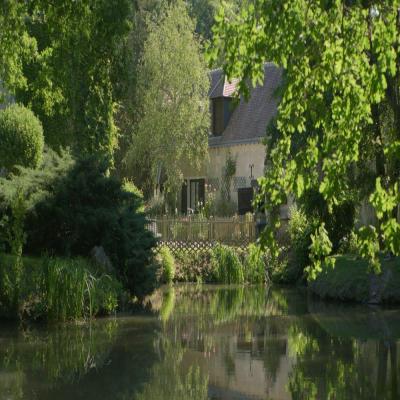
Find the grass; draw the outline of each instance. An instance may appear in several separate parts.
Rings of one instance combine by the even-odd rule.
[[[115,277],[106,274],[98,267],[83,259],[34,258],[22,257],[22,270],[20,286],[18,291],[17,308],[14,301],[15,291],[13,285],[12,273],[15,257],[8,255],[0,255],[0,316],[11,319],[41,319],[59,321],[88,318],[101,314],[109,314],[115,311],[118,305],[118,299],[122,292],[122,287]]]
[[[315,281],[309,282],[309,287],[312,292],[323,298],[336,299],[346,301],[367,302],[369,297],[370,279],[370,275],[367,261],[358,258],[352,255],[341,255],[336,257],[336,264],[334,269],[327,269],[318,276]],[[391,275],[382,293],[382,302],[389,303],[400,302],[400,257],[387,260],[381,257],[382,273],[390,271]]]

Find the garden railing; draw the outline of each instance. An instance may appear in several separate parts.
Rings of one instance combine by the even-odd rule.
[[[208,248],[218,243],[235,246],[243,247],[256,240],[256,229],[253,215],[237,216],[226,218],[219,217],[207,218],[196,215],[192,216],[173,217],[167,216],[148,219],[147,229],[152,232],[158,240],[160,244],[168,244],[171,249],[180,248]]]

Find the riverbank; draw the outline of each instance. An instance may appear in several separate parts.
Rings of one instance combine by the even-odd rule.
[[[107,315],[116,312],[123,292],[122,285],[113,275],[107,274],[101,266],[82,258],[72,258],[26,257],[19,258],[10,255],[0,254],[0,317],[8,319],[20,319],[58,321],[89,318],[99,315]]]
[[[388,258],[380,257],[382,268],[381,274],[377,275],[369,271],[368,262],[353,255],[338,255],[336,258],[336,266],[332,269],[326,268],[315,280],[308,283],[309,290],[314,294],[324,299],[331,299],[335,300],[377,304],[384,303],[400,303],[400,257]]]

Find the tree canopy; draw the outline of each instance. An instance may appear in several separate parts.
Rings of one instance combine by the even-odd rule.
[[[399,1],[321,0],[258,0],[244,3],[239,14],[228,19],[223,9],[219,14],[214,32],[214,46],[209,52],[211,61],[219,57],[225,60],[224,68],[228,76],[241,78],[241,91],[248,94],[247,82],[260,83],[263,77],[263,62],[272,61],[285,71],[277,125],[279,137],[270,151],[270,166],[260,181],[260,191],[269,211],[274,211],[291,192],[299,197],[308,189],[317,187],[330,208],[346,201],[355,189],[349,174],[365,157],[366,149],[372,142],[373,152],[367,158],[376,178],[375,186],[366,197],[375,209],[380,226],[363,226],[358,233],[360,253],[371,261],[371,265],[379,271],[378,250],[386,250],[400,256],[400,226],[396,217],[400,197],[398,189],[400,153],[400,51],[399,46],[400,30]],[[335,259],[326,257],[331,255],[332,245],[323,222],[312,236],[311,255],[313,266],[309,270],[312,277],[320,270],[323,261],[333,264]],[[280,222],[276,213],[271,212],[269,227],[264,231],[262,242],[270,246],[275,255],[278,251],[274,233]],[[300,150],[293,153],[292,147],[295,142],[302,143]]]
[[[132,3],[128,0],[83,0],[76,2],[62,0],[55,5],[49,1],[35,0],[27,2],[9,0],[2,3],[0,21],[4,35],[0,35],[0,52],[1,56],[0,79],[8,90],[20,101],[32,109],[43,124],[46,142],[53,147],[72,146],[79,154],[96,153],[106,154],[111,157],[117,141],[114,117],[120,81],[124,76],[121,72],[123,48],[130,28],[132,16]]]
[[[206,155],[209,120],[208,103],[208,79],[206,65],[200,50],[200,45],[194,34],[194,24],[188,15],[186,6],[183,1],[178,1],[164,8],[161,18],[148,21],[148,35],[144,45],[142,61],[139,67],[137,83],[137,99],[139,103],[139,118],[133,129],[132,142],[127,157],[127,161],[133,174],[141,176],[142,187],[148,193],[150,188],[156,183],[157,174],[161,169],[166,177],[166,187],[171,188],[181,184],[182,176],[181,168],[185,162],[199,163]]]

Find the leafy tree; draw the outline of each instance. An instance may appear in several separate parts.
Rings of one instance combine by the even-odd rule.
[[[213,35],[212,30],[214,23],[214,19],[220,8],[224,3],[225,8],[232,12],[236,12],[241,2],[238,0],[231,0],[223,2],[222,0],[185,0],[188,5],[189,15],[193,18],[196,23],[195,31],[201,36],[201,38],[207,41],[211,40]]]
[[[1,49],[7,57],[4,67],[0,67],[0,78],[8,90],[16,93],[17,99],[31,108],[43,123],[46,141],[51,147],[70,146],[80,154],[96,153],[112,155],[117,142],[117,130],[114,122],[114,118],[118,97],[124,89],[124,69],[126,65],[122,62],[126,42],[132,19],[132,3],[128,0],[85,0],[74,2],[63,0],[56,3],[43,0],[34,0],[27,2],[9,0],[4,2],[0,22],[5,21],[4,32],[0,41]]]
[[[5,89],[1,90],[3,85],[12,92],[18,88],[26,88],[27,82],[23,72],[23,60],[29,59],[35,55],[37,48],[35,39],[30,36],[27,31],[24,18],[27,11],[27,2],[22,2],[14,0],[4,0],[0,2],[0,24],[2,33],[0,37],[0,103],[4,100]]]
[[[258,0],[254,2],[246,2],[237,16],[228,19],[222,10],[218,16],[214,37],[215,47],[210,50],[210,60],[223,56],[226,60],[225,69],[228,76],[241,78],[241,90],[248,95],[247,82],[258,83],[263,79],[263,63],[270,60],[285,70],[283,91],[277,124],[280,136],[270,154],[270,166],[260,182],[261,197],[266,199],[267,209],[274,210],[292,192],[299,198],[308,189],[317,188],[327,203],[328,210],[347,201],[352,187],[349,171],[361,160],[369,143],[376,143],[373,159],[376,163],[376,184],[368,199],[375,209],[380,227],[363,227],[359,233],[360,253],[371,261],[371,265],[380,270],[377,255],[381,241],[381,249],[400,255],[400,225],[395,217],[400,199],[398,188],[400,155],[400,107],[398,94],[400,89],[400,59],[399,42],[400,24],[398,0],[380,1],[342,0],[325,1],[315,0],[284,0],[280,2],[269,0]],[[312,237],[311,254],[314,266],[309,272],[313,275],[320,270],[322,261],[334,262],[326,257],[332,253],[332,243],[322,222]],[[270,226],[263,232],[262,242],[269,245],[276,256],[278,251],[275,239],[275,229],[280,223],[277,215],[272,213]],[[382,130],[382,114],[383,104],[388,109],[390,129]],[[302,150],[291,156],[292,144],[302,138]]]
[[[0,111],[0,168],[3,167],[9,169],[15,165],[20,165],[34,168],[38,166],[41,161],[44,143],[43,133],[43,129],[41,124],[37,117],[28,109],[20,105],[14,104]]]
[[[127,161],[134,176],[134,181],[140,184],[145,193],[149,193],[156,182],[157,172],[161,167],[166,177],[166,187],[173,191],[181,182],[182,176],[181,167],[186,161],[197,165],[204,158],[207,147],[207,137],[209,121],[208,106],[208,81],[205,63],[200,52],[200,46],[194,35],[194,25],[187,13],[186,7],[182,0],[165,7],[160,18],[156,22],[148,20],[149,33],[144,46],[143,59],[139,69],[138,80],[138,97],[140,101],[139,120],[134,126],[131,145],[127,157]]]

